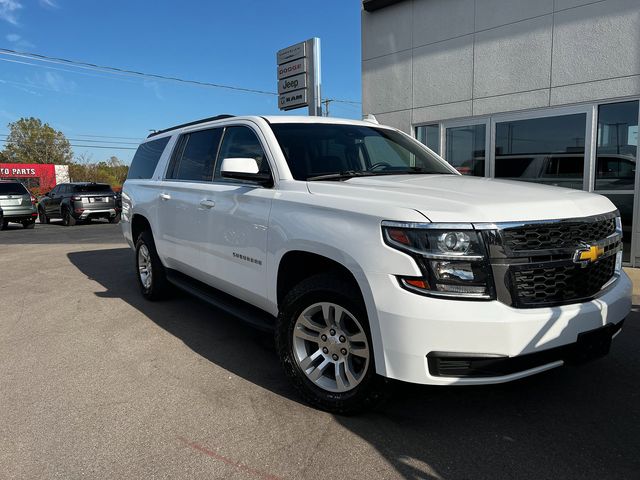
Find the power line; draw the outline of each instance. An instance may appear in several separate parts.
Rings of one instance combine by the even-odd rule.
[[[139,145],[140,142],[125,142],[117,141],[99,140],[83,139],[69,138],[65,138],[70,142],[76,141],[77,142],[99,143],[103,144],[130,145]],[[8,138],[8,135],[0,134],[0,137]]]
[[[34,53],[26,52],[19,52],[15,50],[4,48],[0,48],[0,55],[5,55],[29,59],[56,64],[69,65],[79,68],[95,71],[105,72],[113,74],[138,77],[144,77],[195,85],[207,87],[218,88],[257,94],[273,96],[278,96],[276,92],[236,86],[207,82],[151,73],[144,72],[116,67],[100,65],[88,62],[73,60]],[[334,102],[358,105],[362,103],[352,100],[338,99],[329,99]]]

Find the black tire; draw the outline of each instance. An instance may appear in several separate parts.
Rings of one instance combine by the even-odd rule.
[[[76,225],[76,219],[72,216],[71,212],[68,208],[64,207],[62,211],[62,222],[64,226],[70,227]]]
[[[114,216],[108,219],[110,224],[116,224],[120,222],[120,216],[119,214]]]
[[[3,220],[0,224],[0,230],[6,230],[9,222],[5,220]]]
[[[35,227],[35,221],[26,221],[22,223],[24,229],[34,229]]]
[[[41,224],[48,224],[50,223],[50,219],[49,218],[46,214],[45,210],[42,208],[40,208],[38,212],[39,216],[39,220]]]
[[[158,255],[151,231],[145,230],[138,238],[136,242],[135,255],[136,276],[141,293],[146,299],[154,301],[166,299],[169,292],[169,284],[166,277],[166,272]],[[140,273],[140,265],[139,261],[140,257],[140,250],[143,246],[147,248],[150,257],[151,269],[151,280],[150,285],[146,286],[143,284]]]
[[[371,409],[383,401],[388,395],[387,380],[375,373],[375,364],[370,329],[365,307],[359,291],[351,282],[346,281],[337,274],[320,274],[304,280],[291,290],[283,300],[277,322],[275,339],[277,352],[285,372],[302,398],[314,407],[333,413],[349,415]],[[356,387],[345,392],[338,393],[323,389],[311,381],[300,368],[293,352],[293,331],[297,317],[308,307],[318,302],[331,302],[345,308],[356,317],[365,330],[370,350],[370,359],[364,376]]]

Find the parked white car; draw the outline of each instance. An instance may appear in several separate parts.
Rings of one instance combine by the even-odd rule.
[[[581,191],[520,182],[462,176],[430,150],[399,130],[368,122],[310,117],[242,117],[220,116],[154,133],[138,149],[123,191],[122,230],[135,255],[141,293],[152,301],[164,298],[168,290],[177,286],[255,325],[275,331],[277,350],[285,371],[303,397],[316,407],[344,414],[368,407],[384,396],[386,378],[422,384],[482,384],[504,382],[606,354],[631,307],[631,282],[621,268],[621,221],[613,204],[605,197]]]

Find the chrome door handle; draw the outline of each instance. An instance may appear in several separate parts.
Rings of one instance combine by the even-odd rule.
[[[210,208],[208,209],[215,207],[215,201],[207,199],[205,199],[200,201],[200,206],[206,208]]]
[[[169,200],[171,199],[171,195],[165,193],[161,193],[160,196],[161,199],[165,201]]]

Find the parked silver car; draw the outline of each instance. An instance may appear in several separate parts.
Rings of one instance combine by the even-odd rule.
[[[30,229],[34,227],[37,216],[36,200],[29,192],[23,184],[17,181],[0,181],[0,208],[3,212],[3,216],[0,228],[5,229],[10,222],[18,223],[22,224],[24,228]]]

